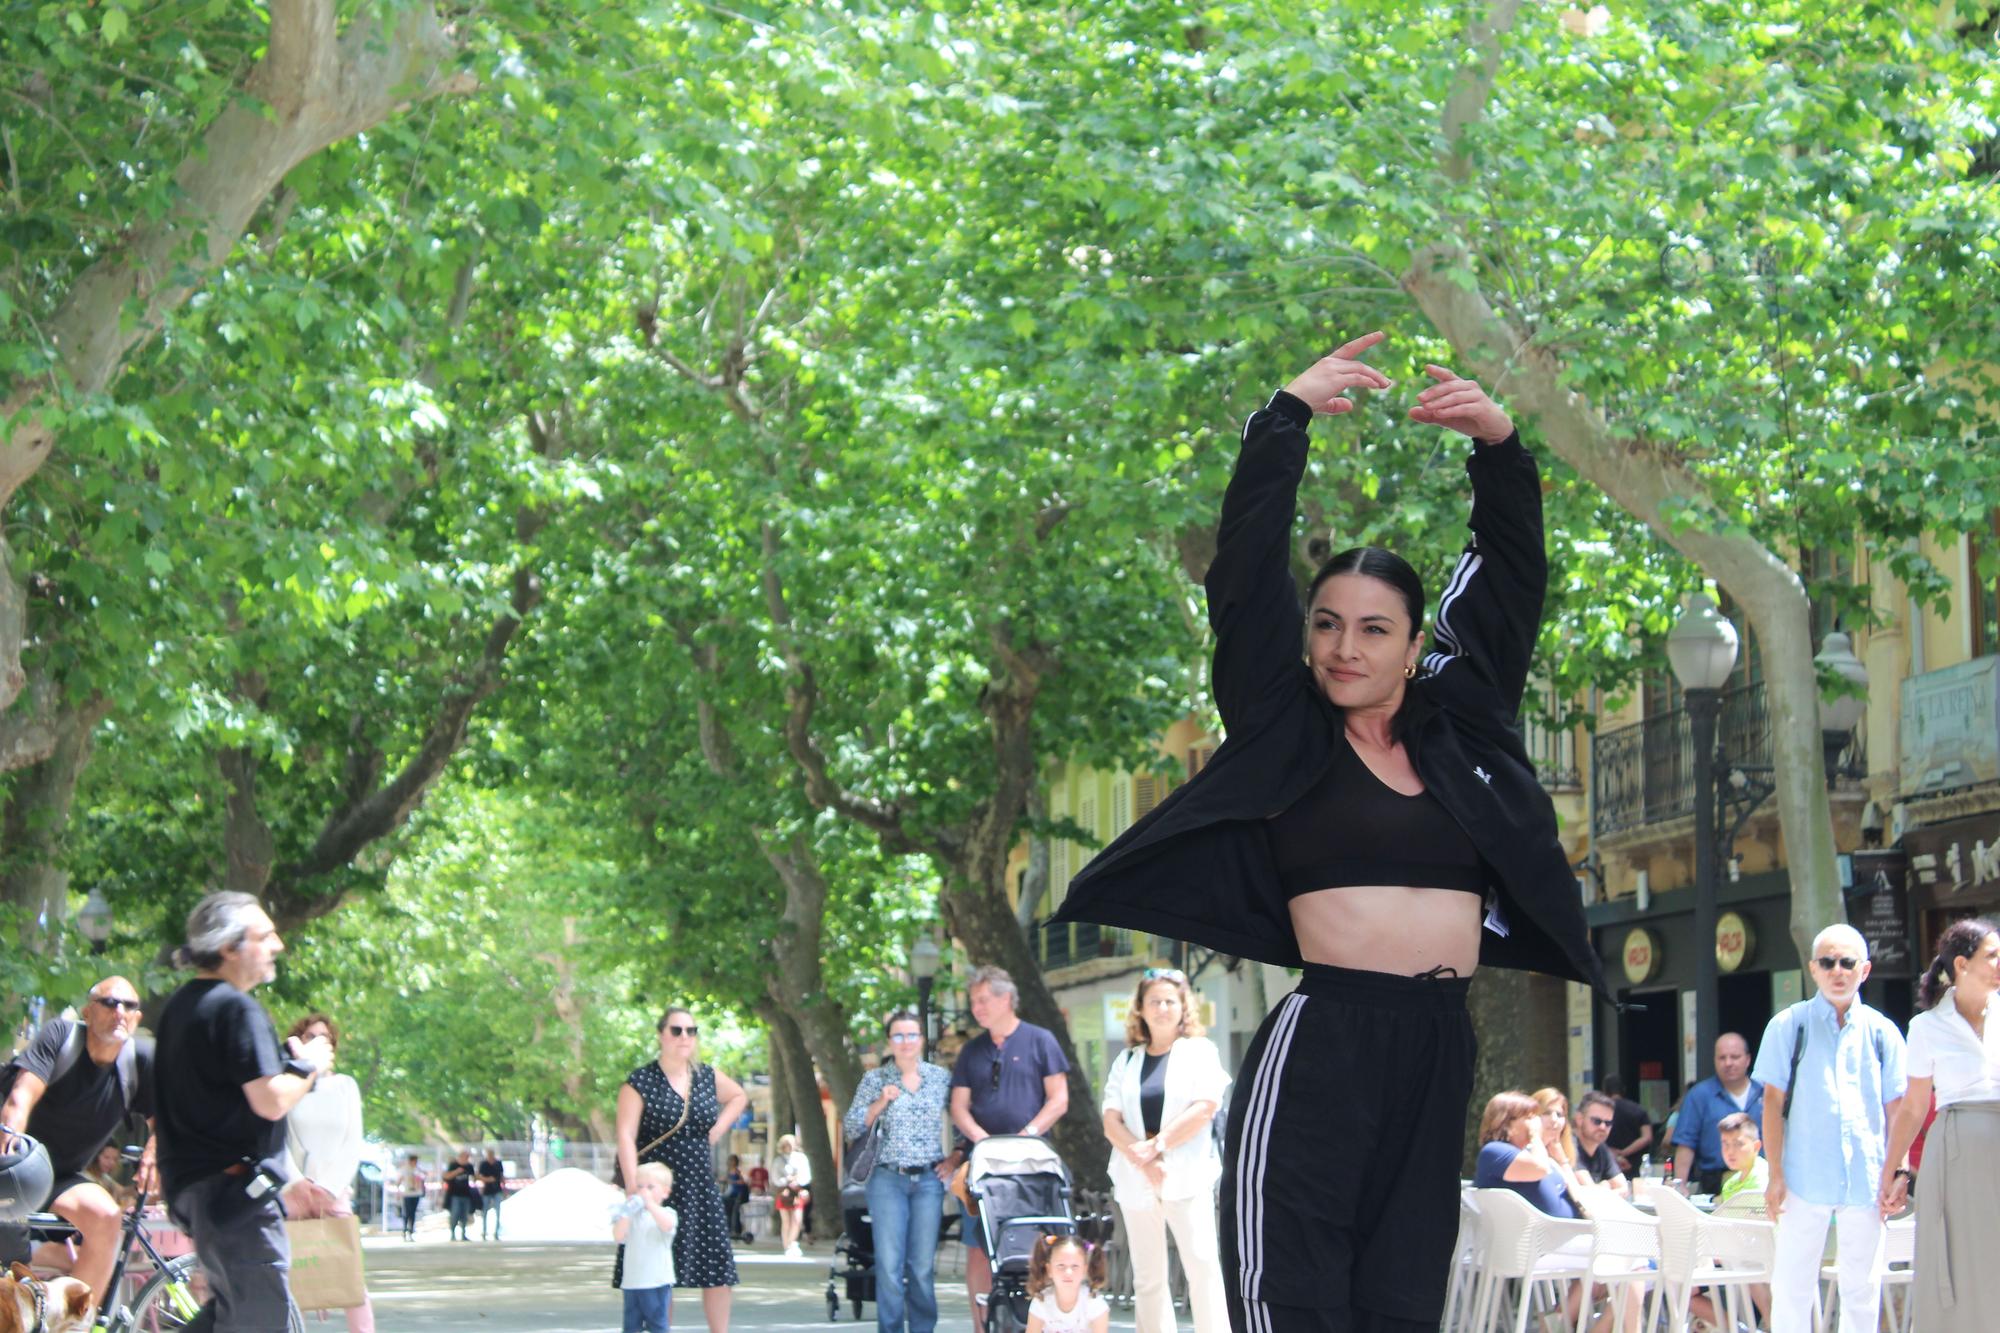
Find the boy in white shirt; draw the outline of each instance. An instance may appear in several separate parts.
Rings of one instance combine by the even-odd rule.
[[[614,1210],[613,1238],[625,1246],[622,1286],[624,1300],[623,1333],[669,1333],[671,1297],[675,1277],[672,1238],[677,1226],[677,1213],[664,1202],[672,1190],[673,1177],[670,1168],[660,1163],[644,1163],[636,1169],[636,1194]]]

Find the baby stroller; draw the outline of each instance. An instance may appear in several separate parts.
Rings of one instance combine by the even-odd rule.
[[[993,1272],[993,1287],[986,1301],[985,1333],[1015,1333],[1027,1326],[1029,1299],[1027,1288],[1029,1261],[1039,1235],[1071,1233],[1077,1227],[1070,1208],[1071,1180],[1065,1165],[1046,1138],[1021,1135],[995,1135],[973,1145],[965,1187],[978,1208],[977,1217]]]
[[[838,1320],[843,1295],[852,1305],[854,1319],[861,1320],[863,1303],[876,1300],[875,1255],[871,1217],[868,1211],[865,1184],[843,1179],[840,1197],[842,1232],[836,1242],[825,1295],[829,1322]]]

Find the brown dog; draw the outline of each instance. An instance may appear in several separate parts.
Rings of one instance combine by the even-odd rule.
[[[10,1273],[0,1277],[0,1333],[86,1333],[90,1326],[93,1309],[92,1292],[86,1284],[69,1277],[54,1278],[45,1282],[36,1278],[26,1266],[17,1262],[12,1265]]]

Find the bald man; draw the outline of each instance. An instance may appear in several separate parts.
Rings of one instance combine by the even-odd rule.
[[[1740,1033],[1723,1033],[1716,1041],[1713,1053],[1715,1076],[1695,1084],[1684,1098],[1673,1136],[1676,1177],[1691,1182],[1696,1193],[1717,1194],[1728,1169],[1722,1154],[1719,1124],[1731,1115],[1742,1111],[1761,1123],[1764,1089],[1762,1082],[1751,1077],[1751,1052]]]
[[[114,1265],[121,1229],[119,1205],[104,1188],[83,1174],[133,1111],[152,1119],[152,1043],[136,1036],[141,1017],[139,996],[129,980],[114,975],[96,983],[82,1007],[81,1020],[49,1020],[12,1063],[15,1073],[0,1114],[0,1152],[11,1147],[15,1135],[23,1133],[43,1143],[55,1175],[54,1193],[44,1206],[77,1227],[81,1237],[72,1275],[102,1294]],[[153,1189],[153,1147],[149,1136],[137,1183]]]

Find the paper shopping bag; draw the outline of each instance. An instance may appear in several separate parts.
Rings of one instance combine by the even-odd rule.
[[[290,1288],[295,1302],[301,1310],[347,1309],[364,1303],[366,1295],[358,1218],[350,1216],[285,1221],[291,1251]]]

